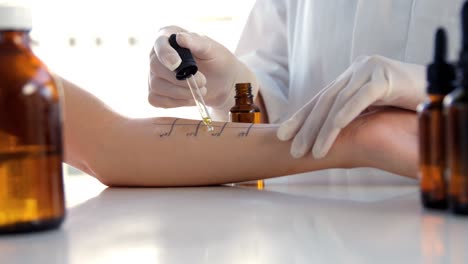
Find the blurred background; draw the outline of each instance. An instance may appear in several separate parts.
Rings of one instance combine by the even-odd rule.
[[[34,51],[53,71],[79,85],[99,98],[120,114],[130,117],[166,116],[199,119],[198,111],[193,107],[185,107],[173,109],[154,108],[147,101],[147,81],[149,69],[149,54],[160,28],[171,25],[178,25],[188,30],[209,36],[234,51],[255,0],[234,1],[230,0],[179,0],[175,1],[165,0],[6,0],[8,1],[26,1],[33,9],[34,18],[32,34]],[[390,176],[386,173],[360,169],[355,172],[344,172],[339,169],[314,172],[314,178],[309,175],[284,177],[268,180],[267,184],[273,183],[318,182],[339,182],[348,180],[343,175],[353,174],[353,178],[360,177],[379,182],[379,174],[386,182],[389,178],[401,181],[400,177]],[[65,165],[65,175],[85,175],[81,171]],[[90,181],[97,181],[90,177]]]
[[[170,25],[178,25],[188,30],[209,36],[234,51],[242,30],[255,0],[242,1],[222,0],[179,0],[175,1],[161,0],[43,0],[39,1],[26,1],[33,7],[33,29],[31,33],[33,40],[33,50],[53,71],[79,85],[99,98],[120,114],[131,117],[170,116],[199,119],[198,112],[195,108],[188,107],[172,109],[153,108],[147,101],[147,82],[149,67],[149,55],[159,28]],[[77,174],[81,172],[66,166],[66,174]]]
[[[33,7],[34,23],[32,34],[36,54],[40,56],[52,70],[80,85],[100,98],[115,110],[124,115],[134,117],[186,115],[199,117],[197,112],[186,109],[165,110],[152,108],[147,102],[147,85],[149,54],[158,31],[162,26],[177,25],[192,31],[209,36],[234,51],[244,24],[254,1],[202,0],[193,1],[185,0],[171,1],[149,0],[42,0],[40,1],[30,1]]]

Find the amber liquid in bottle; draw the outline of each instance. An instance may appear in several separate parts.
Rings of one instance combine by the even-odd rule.
[[[468,87],[460,87],[449,95],[444,103],[447,119],[447,144],[448,160],[449,182],[449,202],[451,210],[456,214],[468,214],[468,91],[467,93]]]
[[[234,87],[236,88],[235,105],[230,109],[229,118],[231,122],[250,123],[256,124],[261,123],[261,112],[259,106],[255,105],[253,101],[252,88],[250,83],[239,83]],[[264,189],[264,180],[259,180],[255,182],[249,182],[241,183],[238,185],[256,185],[258,189]]]
[[[443,110],[443,103],[444,95],[433,94],[429,96],[427,100],[419,106],[418,110],[419,126],[419,151],[420,155],[419,172],[421,196],[423,205],[427,208],[443,209],[448,207],[445,174],[445,136]]]
[[[62,127],[60,114],[59,93],[53,78],[46,67],[33,53],[30,47],[30,40],[28,31],[0,31],[0,183],[0,234],[24,232],[49,229],[58,227],[63,222],[65,211],[62,172]]]

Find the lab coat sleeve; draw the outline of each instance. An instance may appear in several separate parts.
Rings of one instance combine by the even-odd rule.
[[[282,0],[257,0],[250,14],[236,50],[236,55],[253,71],[257,78],[260,86],[260,91],[264,100],[270,123],[279,123],[286,117],[288,100],[289,86],[288,55],[287,30],[286,24],[287,18],[286,1]]]

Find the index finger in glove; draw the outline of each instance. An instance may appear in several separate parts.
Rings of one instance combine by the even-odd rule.
[[[379,69],[373,73],[371,81],[360,88],[358,90],[347,102],[335,101],[329,115],[323,125],[318,134],[317,139],[312,151],[315,158],[323,158],[329,151],[340,132],[342,128],[346,127],[352,121],[370,105],[374,103],[382,94],[386,89],[382,86],[387,84],[384,80],[384,74],[383,70]]]
[[[287,120],[283,122],[280,126],[277,131],[277,138],[283,141],[287,141],[293,138],[297,133],[303,124],[314,108],[317,102],[320,98],[322,94],[326,92],[326,88],[320,92],[309,102],[302,107],[294,114]]]
[[[179,86],[188,88],[188,83],[184,80],[177,80],[175,72],[170,70],[159,62],[159,59],[153,54],[150,59],[150,79],[157,78],[166,80],[174,84]],[[199,70],[194,76],[196,82],[199,87],[203,87],[206,86],[207,81],[205,76]],[[153,86],[151,82],[150,88],[154,90],[158,90],[160,86]]]
[[[327,111],[326,110],[320,110],[325,106],[329,105],[330,98],[335,94],[334,89],[335,86],[341,86],[347,83],[349,76],[343,75],[329,84],[317,94],[305,105],[300,109],[290,118],[281,124],[277,132],[277,136],[280,140],[285,141],[292,139],[302,128],[303,124],[308,117],[312,112],[316,116],[324,115]],[[317,105],[322,106],[317,109]]]
[[[388,83],[385,78],[385,72],[381,69],[376,69],[372,76],[371,81],[359,88],[359,90],[346,101],[348,102],[336,102],[334,103],[342,107],[337,108],[336,112],[331,112],[336,115],[333,118],[333,125],[337,127],[342,128],[346,126],[365,110],[365,109],[373,104],[378,100],[384,96],[387,90]]]
[[[161,78],[150,76],[149,81],[149,93],[153,93],[163,97],[167,97],[175,99],[188,99],[192,98],[192,94],[190,90],[187,86],[186,81],[176,81],[179,83],[175,84],[173,83]],[[200,86],[200,91],[202,96],[206,96],[207,90],[204,86]],[[203,75],[200,73],[201,77]]]
[[[170,46],[169,41],[169,35],[174,34],[181,32],[186,32],[186,30],[176,26],[163,27],[159,32],[160,34],[156,40],[154,45],[153,50],[156,55],[158,59],[165,67],[171,71],[174,71],[181,63],[181,59],[178,53]]]

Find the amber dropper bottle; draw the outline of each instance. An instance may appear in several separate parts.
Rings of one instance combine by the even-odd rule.
[[[237,83],[235,86],[236,91],[235,100],[235,105],[230,109],[229,118],[230,122],[251,123],[258,124],[256,123],[261,123],[261,113],[260,109],[254,102],[252,92],[252,88],[250,83]],[[264,189],[264,180],[258,180],[256,183],[258,189]],[[246,183],[241,183],[241,185],[252,185],[252,182],[248,182]]]
[[[462,16],[462,50],[460,54],[459,65],[459,76],[460,80],[455,91],[449,94],[444,101],[444,106],[447,119],[447,142],[449,181],[449,205],[451,210],[456,214],[468,215],[468,1],[463,5]]]
[[[260,108],[256,105],[255,105],[253,101],[252,88],[250,83],[237,83],[235,86],[236,91],[235,100],[235,104],[230,110],[230,122],[253,123],[261,123],[261,115]]]
[[[28,8],[4,4],[0,4],[0,182],[0,234],[26,232],[57,228],[63,221],[65,214],[65,209],[62,170],[63,153],[62,148],[62,128],[59,92],[57,85],[47,67],[36,57],[31,49],[29,32],[32,24],[31,12]]]
[[[428,95],[425,101],[418,106],[419,132],[419,173],[421,196],[422,203],[425,208],[444,209],[448,208],[447,187],[445,171],[446,166],[445,155],[445,131],[443,111],[443,101],[446,95],[454,90],[454,82],[456,78],[455,70],[453,66],[446,62],[447,44],[446,32],[442,29],[438,29],[435,40],[435,45],[434,62],[428,66],[427,76],[428,84],[427,91]]]

